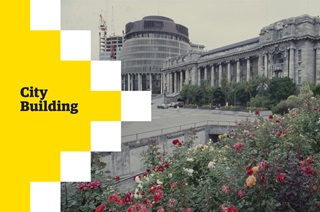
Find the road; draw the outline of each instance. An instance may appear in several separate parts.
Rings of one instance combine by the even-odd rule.
[[[234,125],[235,122],[246,119],[244,116],[232,115],[214,114],[212,110],[193,109],[181,108],[180,107],[179,112],[176,108],[162,109],[157,109],[155,104],[152,107],[152,122],[122,122],[122,142],[124,143],[136,139],[138,133],[138,138],[145,138],[157,135],[161,135],[161,133],[165,133],[178,131],[182,128],[183,129],[188,129],[192,127],[197,126],[205,125],[209,119],[209,123],[221,124],[226,125]],[[165,128],[171,128],[169,129],[163,129]]]

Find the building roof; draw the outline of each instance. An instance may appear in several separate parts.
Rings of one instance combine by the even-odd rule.
[[[253,38],[239,42],[225,46],[211,50],[203,54],[202,55],[202,56],[206,56],[220,52],[221,52],[232,49],[248,45],[256,43],[260,42],[259,41],[259,37],[254,37],[256,38]]]
[[[189,42],[189,38],[188,28],[180,24],[175,23],[172,19],[166,17],[160,16],[147,16],[140,20],[134,22],[130,22],[126,24],[126,30],[125,38],[126,38],[131,35],[137,33],[150,32],[163,33],[167,33],[175,35],[177,35],[184,38]]]

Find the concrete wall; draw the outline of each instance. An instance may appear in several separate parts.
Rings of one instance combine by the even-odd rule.
[[[110,172],[111,176],[120,176],[133,175],[140,172],[146,170],[141,160],[142,158],[141,154],[148,149],[148,141],[156,141],[159,147],[161,152],[164,151],[168,153],[171,153],[173,149],[172,141],[176,139],[187,142],[191,140],[190,133],[194,131],[195,135],[194,145],[201,144],[205,144],[209,139],[209,134],[223,134],[228,132],[235,127],[233,126],[219,126],[209,125],[192,129],[192,131],[188,130],[184,130],[177,132],[167,134],[153,137],[147,139],[143,139],[122,144],[122,152],[104,153],[98,153],[102,156],[100,160],[108,164],[104,170]]]

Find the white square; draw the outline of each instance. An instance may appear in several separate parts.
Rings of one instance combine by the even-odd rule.
[[[91,31],[87,30],[61,30],[61,43],[60,41],[61,49],[61,60],[91,60]]]
[[[91,122],[91,151],[106,152],[110,152],[121,151],[121,122],[112,122],[94,121],[96,122]]]
[[[151,91],[122,91],[121,94],[121,120],[124,121],[151,121]]]
[[[51,212],[60,212],[60,200],[61,196],[60,187],[60,182],[31,182],[30,185],[30,211],[33,212],[44,212],[42,211]]]
[[[61,1],[59,0],[30,0],[30,29],[33,30],[60,30],[61,28]]]
[[[61,152],[61,156],[60,161],[61,161],[60,168],[61,166],[60,175],[60,180],[63,182],[86,182],[91,181],[91,152]]]
[[[106,90],[117,91],[121,91],[121,62],[119,61],[91,61],[91,90],[94,91],[101,91]]]

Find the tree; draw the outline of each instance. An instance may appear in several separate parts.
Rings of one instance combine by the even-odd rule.
[[[282,100],[286,100],[289,96],[295,94],[295,85],[289,77],[285,77],[281,78],[273,78],[270,83],[269,87],[270,99],[274,105],[275,104],[276,104]]]
[[[245,82],[245,86],[244,87],[245,91],[249,94],[249,98],[250,106],[251,108],[251,103],[252,93],[254,89],[253,88],[253,81],[250,80],[250,81]]]

